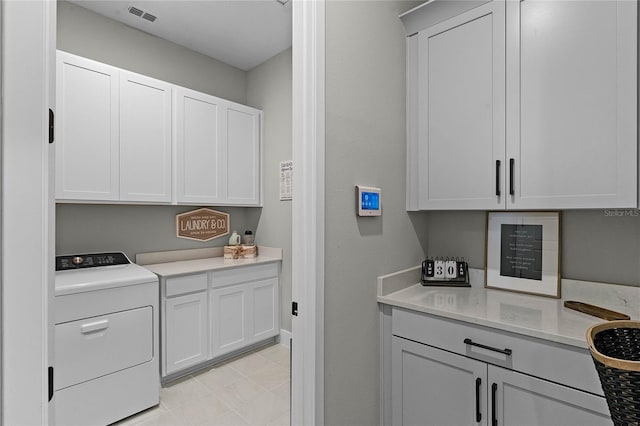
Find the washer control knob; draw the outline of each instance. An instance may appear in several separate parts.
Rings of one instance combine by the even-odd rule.
[[[72,263],[77,266],[83,263],[84,262],[84,258],[80,256],[76,256],[72,258]]]

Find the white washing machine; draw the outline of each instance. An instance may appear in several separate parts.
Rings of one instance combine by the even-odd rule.
[[[55,300],[55,352],[54,375],[55,424],[60,426],[75,425],[107,425],[159,404],[159,332],[158,309],[159,289],[157,276],[139,265],[134,264],[122,253],[100,253],[56,257]]]

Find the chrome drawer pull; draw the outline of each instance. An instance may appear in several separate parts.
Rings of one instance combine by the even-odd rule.
[[[109,326],[109,320],[105,319],[105,320],[98,321],[90,323],[85,324],[81,326],[81,333],[83,334],[87,334],[107,329]]]
[[[485,349],[496,352],[504,354],[508,356],[512,356],[512,350],[510,349],[504,348],[506,349],[500,349],[488,346],[478,343],[474,342],[470,339],[469,338],[465,338],[463,342],[468,345],[479,347]]]

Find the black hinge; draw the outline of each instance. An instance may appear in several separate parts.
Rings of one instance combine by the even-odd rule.
[[[298,316],[298,303],[294,301],[293,303],[292,301],[292,315],[294,316]]]
[[[54,113],[50,108],[49,111],[49,144],[53,143],[54,141],[54,121],[55,123],[54,117]]]
[[[48,366],[48,399],[49,403],[52,400],[54,392],[54,369],[51,365],[49,368]]]

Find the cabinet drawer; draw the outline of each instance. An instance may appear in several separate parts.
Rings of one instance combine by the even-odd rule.
[[[141,364],[153,359],[153,310],[151,306],[55,325],[56,390]]]
[[[196,275],[190,275],[174,278],[167,279],[165,283],[166,289],[166,295],[167,297],[199,291],[206,290],[207,286],[207,274],[198,274]]]
[[[215,271],[211,272],[211,287],[214,288],[224,287],[225,286],[277,277],[278,275],[278,263],[269,263],[267,264],[240,267]]]
[[[416,313],[394,307],[392,319],[392,331],[393,335],[422,343],[510,369],[518,371],[599,395],[604,395],[588,349],[584,349],[516,334],[486,327],[430,315]],[[464,339],[470,339],[474,342],[501,350],[506,349],[512,350],[512,354],[508,355],[466,344]]]

